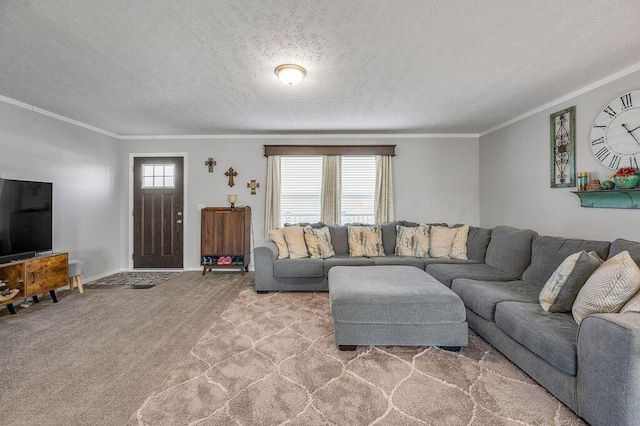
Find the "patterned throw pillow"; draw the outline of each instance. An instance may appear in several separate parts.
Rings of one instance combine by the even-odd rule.
[[[326,258],[336,256],[331,242],[331,238],[329,228],[325,226],[317,229],[310,226],[306,226],[303,228],[305,241],[311,258]]]
[[[539,301],[541,306],[545,311],[554,312],[571,312],[572,306],[578,293],[591,275],[603,262],[594,252],[588,254],[585,250],[568,256],[558,267],[546,282],[539,295]]]
[[[467,242],[469,230],[469,225],[462,225],[464,226],[452,228],[456,230],[456,234],[453,242],[451,248],[450,259],[467,259]]]
[[[292,259],[301,258],[305,258],[309,256],[304,236],[304,232],[302,227],[298,226],[289,226],[282,228],[287,245],[287,246],[291,260]]]
[[[371,227],[359,226],[348,226],[349,255],[353,257],[370,257],[385,256],[382,243],[382,235],[381,228],[378,226]]]
[[[287,245],[282,228],[274,230],[268,231],[269,236],[276,245],[278,249],[278,259],[289,258],[289,253]]]
[[[453,228],[437,226],[432,226],[430,233],[430,256],[436,258],[442,258],[449,259],[450,257],[452,246],[457,233],[457,229]]]
[[[400,225],[395,226],[397,234],[396,241],[395,254],[399,256],[411,256],[421,258],[429,257],[429,225],[421,224],[419,226],[413,227],[408,227]]]
[[[586,316],[597,313],[610,313],[617,312],[626,304],[628,300],[640,290],[640,269],[626,250],[604,262],[589,278],[578,294],[572,309],[573,316],[578,325]]]

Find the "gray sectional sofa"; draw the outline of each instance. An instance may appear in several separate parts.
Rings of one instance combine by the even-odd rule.
[[[590,315],[578,326],[570,313],[550,313],[541,309],[537,296],[547,280],[566,257],[581,250],[595,251],[603,260],[626,250],[636,262],[640,263],[640,243],[620,239],[610,242],[569,239],[538,235],[535,231],[502,226],[491,229],[470,227],[467,246],[469,260],[421,259],[394,255],[396,225],[402,223],[410,227],[408,222],[395,222],[382,225],[385,257],[365,258],[348,257],[347,226],[331,226],[330,231],[336,256],[328,259],[277,259],[277,247],[271,242],[255,249],[256,291],[327,291],[327,271],[337,265],[407,265],[422,269],[455,292],[465,304],[468,326],[476,332],[585,420],[594,425],[640,425],[640,313]]]

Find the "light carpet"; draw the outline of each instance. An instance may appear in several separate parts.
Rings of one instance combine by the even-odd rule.
[[[156,391],[139,407],[131,423],[143,425],[368,425],[583,425],[583,421],[502,355],[474,333],[470,333],[469,346],[454,354],[437,348],[393,347],[360,347],[354,352],[339,352],[334,341],[328,294],[275,293],[260,295],[245,289],[225,310]]]

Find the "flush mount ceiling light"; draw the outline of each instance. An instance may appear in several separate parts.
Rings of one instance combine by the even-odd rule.
[[[298,65],[292,64],[282,64],[275,68],[275,73],[283,83],[292,86],[299,83],[307,75],[306,70],[302,67]]]

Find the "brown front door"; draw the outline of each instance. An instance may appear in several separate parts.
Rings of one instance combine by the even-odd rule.
[[[184,224],[183,203],[183,157],[135,157],[134,162],[134,209],[133,213],[134,221],[133,268],[183,268],[183,228]]]

